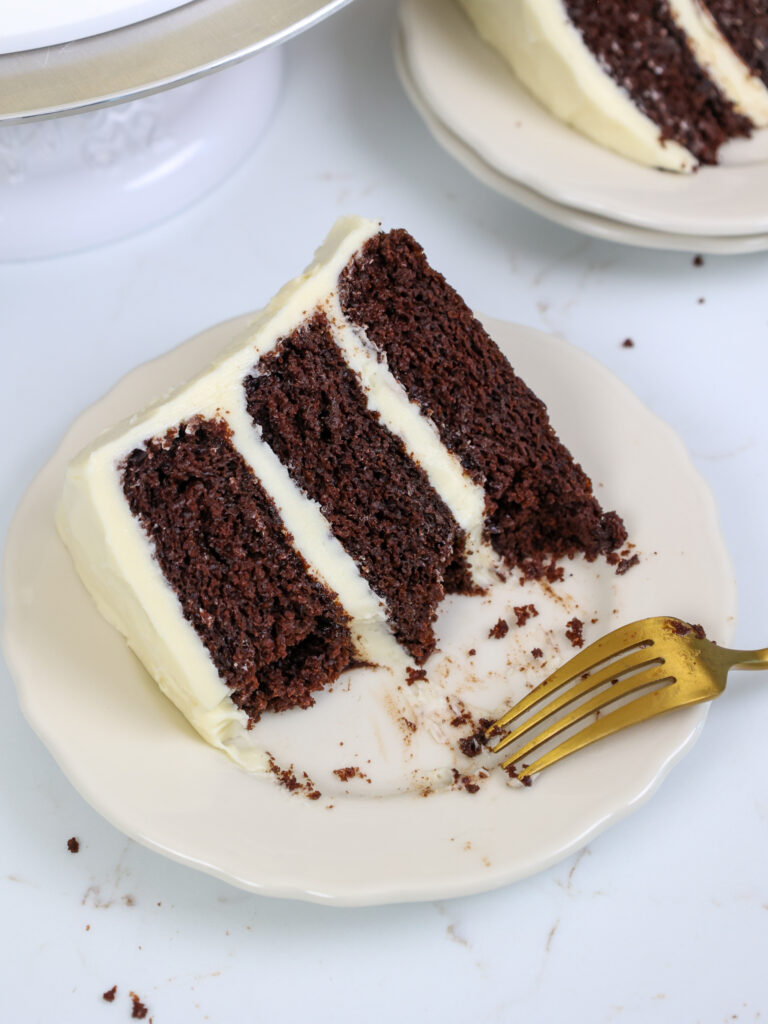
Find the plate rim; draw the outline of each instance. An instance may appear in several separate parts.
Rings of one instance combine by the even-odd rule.
[[[69,758],[58,739],[36,712],[14,636],[13,624],[19,602],[12,581],[16,537],[23,532],[27,506],[34,504],[37,489],[44,486],[45,478],[60,462],[81,419],[97,410],[132,379],[159,362],[216,331],[237,331],[254,316],[248,313],[203,331],[175,348],[133,368],[104,395],[77,415],[51,456],[26,489],[8,528],[2,568],[4,608],[1,643],[24,717],[76,790],[100,815],[125,834],[145,846],[177,862],[202,871],[245,890],[272,897],[300,899],[322,904],[341,906],[367,906],[451,898],[488,891],[538,873],[576,852],[610,826],[644,804],[658,789],[674,765],[692,748],[703,728],[709,705],[692,707],[688,732],[641,783],[634,783],[632,795],[537,861],[511,867],[503,863],[491,870],[462,871],[459,877],[438,878],[425,885],[424,879],[347,885],[335,890],[306,880],[300,883],[290,879],[261,881],[238,876],[231,870],[170,846],[145,832],[112,807],[91,786],[89,776]],[[724,633],[733,632],[736,613],[736,594],[733,568],[720,526],[717,505],[709,485],[691,459],[684,442],[668,423],[647,407],[630,388],[598,360],[561,337],[486,316],[480,317],[492,332],[497,325],[518,328],[584,360],[590,371],[600,374],[611,387],[618,387],[665,435],[665,439],[684,460],[689,479],[697,482],[699,499],[703,502],[709,528],[717,542],[717,555],[730,616]]]

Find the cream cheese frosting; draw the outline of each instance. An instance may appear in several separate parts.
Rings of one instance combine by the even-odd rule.
[[[600,144],[644,165],[679,172],[689,172],[697,166],[697,160],[687,149],[672,140],[662,141],[658,126],[637,108],[627,92],[611,78],[588,48],[579,32],[571,21],[561,0],[459,0],[481,36],[505,58],[527,89],[557,117]]]
[[[697,0],[667,0],[673,16],[685,34],[696,59],[739,112],[749,117],[756,126],[761,127],[768,125],[768,89],[760,78],[756,76],[733,49],[722,34],[710,12]]]
[[[397,434],[467,535],[467,559],[475,582],[485,586],[499,560],[484,539],[484,493],[440,442],[435,427],[419,412],[360,330],[345,321],[336,288],[340,272],[380,228],[379,223],[350,216],[339,220],[305,272],[283,288],[213,364],[183,385],[99,437],[69,465],[57,514],[57,526],[83,581],[104,617],[121,632],[163,691],[204,738],[250,770],[266,769],[266,756],[258,741],[258,730],[248,730],[248,716],[236,706],[195,629],[185,617],[179,600],[161,571],[146,533],[132,514],[122,490],[120,464],[131,451],[196,416],[226,420],[233,444],[268,492],[310,573],[335,593],[350,619],[350,631],[360,660],[402,671],[413,662],[392,634],[383,600],[374,593],[333,533],[318,504],[300,490],[248,415],[242,381],[250,373],[258,373],[258,361],[318,309],[326,311],[335,341],[348,365],[359,375],[369,406],[389,429]]]

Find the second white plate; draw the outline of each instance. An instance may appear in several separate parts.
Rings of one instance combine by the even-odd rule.
[[[721,255],[746,254],[768,250],[768,234],[704,236],[657,231],[602,216],[557,202],[499,172],[441,122],[417,87],[410,69],[402,33],[397,33],[395,40],[395,60],[401,83],[413,105],[438,143],[476,178],[497,192],[555,223],[591,237],[636,247]]]
[[[495,768],[492,754],[471,760],[457,751],[458,739],[472,728],[455,724],[465,711],[490,717],[572,652],[565,626],[574,616],[584,620],[586,642],[622,623],[653,614],[674,614],[703,624],[710,634],[727,643],[733,627],[734,586],[711,495],[675,434],[604,368],[566,342],[530,329],[486,319],[486,325],[514,366],[548,405],[555,428],[591,475],[603,506],[621,511],[641,562],[621,577],[604,562],[567,561],[562,583],[521,585],[515,574],[486,597],[446,600],[438,624],[440,651],[427,664],[429,682],[408,687],[383,670],[357,670],[320,695],[314,708],[263,717],[257,739],[303,784],[305,771],[322,797],[310,800],[306,787],[290,792],[272,776],[248,775],[200,739],[154,685],[119,635],[98,615],[54,529],[54,509],[68,459],[99,431],[206,364],[243,325],[243,320],[221,325],[127,376],[115,389],[78,419],[24,498],[9,530],[4,570],[5,650],[25,715],[83,797],[120,829],[156,851],[260,894],[357,905],[455,896],[490,889],[530,874],[568,855],[649,796],[698,734],[707,711],[701,706],[685,709],[610,739],[548,771],[525,790]],[[514,607],[533,603],[539,614],[517,628]],[[503,640],[489,637],[490,629],[502,615],[512,626]],[[360,774],[340,779],[351,766]]]
[[[437,118],[496,171],[557,203],[646,229],[693,236],[752,235],[768,233],[768,191],[764,188],[768,166],[768,130],[757,131],[751,140],[728,143],[721,152],[721,165],[701,168],[691,176],[665,173],[636,164],[592,142],[555,118],[526,91],[505,63],[478,35],[457,3],[440,0],[403,0],[400,16],[408,63],[416,86]]]

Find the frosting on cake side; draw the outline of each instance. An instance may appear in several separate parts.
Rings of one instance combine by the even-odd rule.
[[[644,165],[680,172],[691,171],[698,163],[690,152],[676,142],[661,142],[657,125],[637,108],[628,94],[606,72],[591,52],[570,19],[561,0],[460,0],[482,38],[502,54],[531,93],[559,118],[603,146],[615,150]]]

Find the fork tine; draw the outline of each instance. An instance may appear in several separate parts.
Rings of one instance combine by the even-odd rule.
[[[633,675],[604,690],[543,730],[503,763],[504,767],[527,756],[530,752],[595,712],[643,687],[662,681],[669,677],[664,674],[664,664]]]
[[[566,707],[574,701],[613,679],[620,677],[630,671],[638,669],[659,660],[649,646],[630,652],[625,658],[611,662],[599,671],[587,675],[575,684],[564,690],[500,740],[493,748],[493,752],[498,752],[555,713]],[[510,712],[514,718],[518,717],[517,707],[513,707]]]
[[[709,699],[706,694],[699,694],[684,696],[670,687],[664,688],[642,696],[631,702],[607,714],[549,751],[529,766],[517,773],[518,778],[529,777],[589,745],[629,726],[640,723],[664,713]],[[513,763],[515,759],[510,758],[501,764],[505,768]]]
[[[645,646],[651,646],[641,628],[641,623],[634,623],[615,630],[596,641],[580,652],[555,671],[496,722],[486,730],[486,735],[490,735],[533,707],[550,694],[584,672],[592,669],[608,658],[619,656],[641,643]]]

